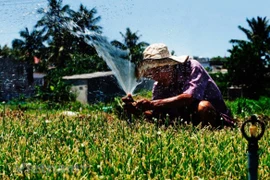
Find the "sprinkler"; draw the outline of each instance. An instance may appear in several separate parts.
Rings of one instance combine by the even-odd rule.
[[[258,141],[260,140],[264,133],[265,129],[265,124],[257,119],[256,115],[252,115],[250,119],[246,121],[242,124],[241,129],[242,134],[244,137],[248,142],[248,150],[247,148],[248,154],[247,152],[248,160],[248,180],[257,180],[258,178],[258,163],[259,159],[258,152],[259,147],[258,146]],[[249,129],[249,133],[245,132],[248,128],[245,127],[249,124],[250,124]]]
[[[124,101],[125,105],[128,106],[133,106],[132,103],[136,102],[133,100],[135,99],[133,99],[131,94],[127,94],[127,96]],[[132,113],[128,111],[126,111],[127,113],[127,120],[128,124],[131,124],[132,122]]]

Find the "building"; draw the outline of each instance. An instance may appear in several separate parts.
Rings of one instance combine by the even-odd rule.
[[[24,97],[30,97],[34,92],[34,88],[31,83],[30,80],[33,72],[30,65],[24,62],[17,61],[13,59],[0,57],[0,101],[10,101],[8,100]]]
[[[210,59],[206,57],[200,57],[196,58],[196,57],[193,59],[197,58],[195,59],[199,62],[200,62],[201,65],[206,69],[211,69],[210,63]]]
[[[45,78],[46,74],[45,73],[41,73],[35,72],[33,74],[34,82],[34,86],[44,86],[45,82]]]
[[[90,103],[103,102],[107,102],[118,96],[123,96],[127,95],[125,93],[118,84],[117,80],[114,75],[112,71],[108,71],[106,72],[98,72],[86,74],[82,74],[69,76],[65,76],[62,78],[68,81],[72,86],[71,90],[77,95],[77,101],[78,101],[84,104]],[[153,81],[149,80],[145,80],[136,88],[135,92],[141,89],[152,89]]]
[[[84,104],[98,102],[103,101],[101,102],[106,102],[110,100],[114,97],[118,95],[123,95],[125,94],[117,84],[112,72],[94,72],[96,73],[82,74],[69,76],[65,76],[62,78],[68,81],[72,86],[71,91],[75,93],[77,96],[77,100],[82,103]]]

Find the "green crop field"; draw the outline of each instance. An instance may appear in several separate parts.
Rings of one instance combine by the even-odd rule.
[[[0,107],[1,120],[0,125],[0,143],[1,147],[0,160],[0,172],[1,179],[199,179],[247,179],[247,141],[243,138],[239,127],[232,129],[212,130],[208,128],[201,128],[186,124],[165,127],[143,121],[143,119],[134,119],[134,124],[128,125],[122,113],[117,112],[117,103],[88,106],[81,106],[77,104],[58,108],[50,108],[45,104],[40,103],[33,104],[27,103],[20,106],[2,103]],[[259,111],[259,116],[267,123],[269,116],[266,106],[270,99],[266,98],[257,102],[240,99],[234,102],[228,102],[239,121],[239,125],[254,110]],[[270,135],[268,126],[266,126],[265,134],[259,142],[259,165],[258,169],[259,179],[270,179]],[[64,110],[72,110],[78,112],[72,116],[63,113]]]

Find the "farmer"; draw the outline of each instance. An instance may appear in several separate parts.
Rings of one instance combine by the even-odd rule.
[[[137,114],[143,113],[147,119],[157,118],[162,121],[168,118],[172,121],[182,121],[191,122],[196,126],[200,123],[204,126],[210,125],[213,127],[220,127],[224,125],[233,126],[234,122],[230,116],[230,112],[225,104],[219,89],[213,80],[199,62],[188,56],[171,56],[166,45],[158,42],[147,47],[143,53],[143,61],[138,65],[137,72],[139,78],[144,77],[153,79],[155,82],[152,91],[152,100],[142,99],[135,102],[130,94],[122,98],[125,109],[130,113]]]

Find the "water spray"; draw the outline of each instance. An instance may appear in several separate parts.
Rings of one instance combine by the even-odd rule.
[[[118,82],[118,83],[125,93],[127,94],[126,105],[131,105],[135,102],[131,95],[135,89],[142,81],[138,81],[136,74],[136,69],[135,64],[130,61],[129,51],[120,49],[112,45],[108,42],[107,38],[97,33],[86,28],[81,28],[76,22],[72,21],[67,21],[63,23],[63,27],[64,26],[75,36],[83,38],[86,43],[94,47],[101,58],[105,61],[108,66],[112,71]],[[127,111],[128,120],[127,118],[128,125],[132,123],[132,114]]]
[[[259,147],[258,146],[258,141],[260,140],[264,133],[265,129],[265,124],[257,119],[256,115],[252,115],[250,119],[244,122],[241,127],[241,131],[243,136],[248,142],[248,149],[247,147],[248,154],[247,152],[248,160],[248,180],[257,180],[258,178],[258,163],[259,159],[258,152]],[[248,128],[245,127],[249,124],[250,124],[249,129],[249,133],[245,132]]]
[[[135,90],[135,89],[141,82],[137,79],[136,75],[136,71],[135,64],[130,61],[129,51],[120,49],[114,46],[108,41],[106,37],[101,35],[102,34],[97,33],[86,28],[82,29],[76,22],[70,20],[63,23],[64,28],[65,27],[75,36],[83,38],[86,43],[94,47],[96,50],[99,56],[105,61],[108,66],[112,71],[118,82],[118,83],[123,90],[126,94],[131,93]]]

